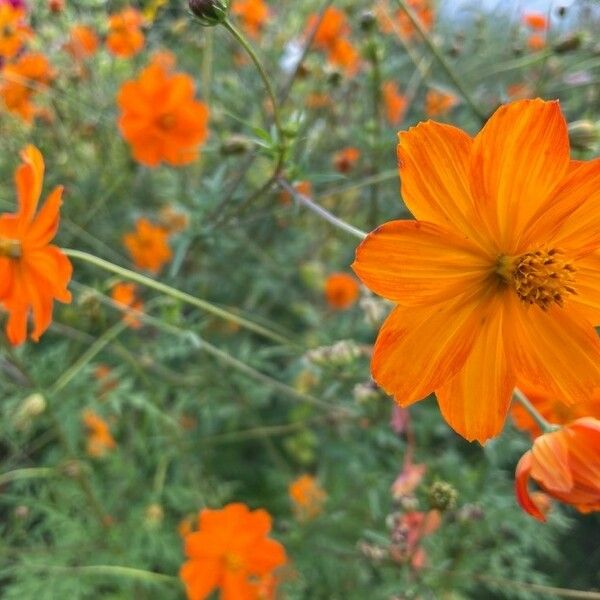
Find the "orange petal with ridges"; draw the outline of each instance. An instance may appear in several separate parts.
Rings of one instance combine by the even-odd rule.
[[[528,484],[531,476],[532,460],[531,451],[528,451],[522,456],[517,465],[515,476],[515,491],[518,502],[523,509],[538,520],[545,522],[546,518],[544,514],[533,501],[528,490]]]
[[[41,194],[45,164],[41,153],[34,145],[29,145],[22,151],[21,155],[23,162],[17,169],[15,177],[16,183],[20,216],[23,220],[21,225],[22,231],[25,224],[31,220],[35,212]]]

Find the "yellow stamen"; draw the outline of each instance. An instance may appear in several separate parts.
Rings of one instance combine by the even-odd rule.
[[[0,256],[1,256],[13,259],[19,259],[22,255],[22,251],[21,242],[18,240],[0,237]]]
[[[499,258],[496,271],[499,276],[514,289],[519,298],[525,303],[538,305],[543,310],[548,310],[554,303],[562,307],[567,296],[577,293],[574,287],[575,279],[575,268],[564,260],[561,251],[557,249],[530,251],[517,257],[503,256]]]
[[[237,571],[243,567],[243,560],[237,555],[233,553],[229,553],[225,555],[225,562],[227,570],[233,571]]]

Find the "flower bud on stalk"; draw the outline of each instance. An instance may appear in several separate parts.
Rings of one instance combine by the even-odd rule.
[[[226,20],[230,2],[229,0],[189,0],[189,7],[191,11],[199,20],[201,25],[209,27],[218,25]]]

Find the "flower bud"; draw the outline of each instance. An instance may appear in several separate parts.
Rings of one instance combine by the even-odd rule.
[[[435,481],[430,487],[428,491],[428,499],[431,508],[439,510],[441,512],[452,510],[456,505],[458,494],[457,490],[448,482],[440,481]]]
[[[596,124],[588,120],[579,120],[569,124],[568,128],[570,141],[572,148],[584,151],[591,151],[600,140],[600,127]]]
[[[582,43],[582,35],[578,32],[574,32],[576,33],[571,33],[562,37],[553,45],[553,49],[556,54],[561,54],[579,49]]]
[[[229,0],[189,0],[189,7],[191,11],[199,20],[201,25],[209,27],[224,22],[227,17],[229,6]]]

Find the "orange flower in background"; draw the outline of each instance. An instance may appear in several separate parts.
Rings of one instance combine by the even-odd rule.
[[[318,516],[322,511],[323,505],[327,497],[327,495],[313,476],[309,475],[302,475],[288,485],[288,491],[289,496],[293,503],[296,516],[299,520],[311,520]]]
[[[185,552],[188,559],[181,568],[180,576],[184,583],[189,600],[204,600],[216,589],[221,589],[221,599],[250,600],[259,600],[259,593],[263,586],[264,578],[272,574],[274,570],[285,564],[287,559],[284,547],[278,542],[267,537],[271,529],[271,517],[264,509],[250,511],[246,505],[239,503],[232,503],[219,510],[203,509],[199,515],[199,530],[186,536],[185,541]]]
[[[501,432],[516,382],[528,381],[567,403],[586,401],[593,388],[600,387],[600,343],[593,326],[600,323],[600,160],[571,162],[567,126],[557,101],[521,100],[498,109],[475,138],[452,126],[429,121],[399,135],[398,157],[403,200],[417,220],[387,222],[369,235],[357,250],[354,271],[368,288],[397,305],[380,330],[371,360],[374,380],[402,406],[408,406],[435,391],[443,417],[463,438],[483,442]]]
[[[82,417],[84,424],[88,429],[87,452],[90,456],[99,458],[104,456],[108,452],[116,447],[116,443],[110,432],[108,425],[101,417],[91,410],[88,409],[83,412]]]
[[[189,227],[189,216],[185,212],[181,211],[170,205],[164,205],[159,212],[159,218],[162,228],[170,235],[183,232]]]
[[[527,451],[520,460],[516,468],[515,487],[517,499],[522,508],[538,520],[545,521],[545,514],[531,496],[528,489],[529,480],[533,479],[545,493],[559,501],[572,505],[580,512],[587,513],[600,510],[600,421],[594,418],[586,417],[577,420],[556,431],[542,435],[536,439],[531,450]]]
[[[401,94],[396,83],[392,81],[386,81],[382,87],[382,92],[387,121],[392,125],[397,125],[403,120],[407,107],[407,100],[405,96]]]
[[[32,101],[38,91],[48,85],[54,77],[54,73],[48,60],[42,53],[29,53],[21,56],[16,62],[6,65],[2,72],[2,82],[0,86],[0,95],[8,111],[18,116],[26,122],[31,123],[40,110]]]
[[[21,8],[15,8],[8,4],[0,4],[0,57],[6,59],[14,58],[32,36],[32,32],[25,22],[25,11]]]
[[[507,86],[506,91],[507,95],[510,100],[514,100],[529,99],[533,97],[534,91],[529,83],[516,83]]]
[[[232,7],[232,13],[238,17],[242,21],[244,29],[248,35],[254,38],[258,37],[271,15],[269,7],[264,0],[234,0]]]
[[[537,34],[531,34],[528,38],[527,44],[528,48],[532,51],[539,51],[545,48],[546,44],[545,38],[541,35]]]
[[[348,173],[353,169],[360,158],[360,150],[354,147],[347,147],[335,153],[333,157],[333,165],[337,171],[344,174]]]
[[[543,14],[539,13],[525,13],[523,17],[523,22],[526,26],[535,31],[544,31],[548,29],[548,21],[547,17]]]
[[[112,288],[111,295],[112,300],[117,304],[123,307],[124,310],[129,309],[136,311],[143,311],[144,306],[142,301],[137,296],[137,286],[132,283],[118,283]],[[132,328],[137,329],[142,326],[142,322],[136,314],[127,310],[124,315],[123,320]]]
[[[174,62],[172,55],[163,53],[155,56],[150,65],[143,70],[138,79],[124,83],[118,95],[118,103],[120,110],[119,127],[125,139],[132,147],[134,159],[148,167],[157,167],[162,161],[174,166],[189,164],[196,160],[199,154],[199,147],[207,138],[208,109],[205,104],[194,99],[195,92],[194,81],[190,76],[180,73],[171,73]]]
[[[163,266],[172,259],[172,252],[168,244],[169,233],[162,227],[153,225],[151,222],[144,218],[140,218],[136,223],[136,231],[127,234],[123,237],[123,241],[131,256],[134,263],[138,268],[147,270],[153,273],[158,273]]]
[[[64,46],[66,51],[76,60],[84,60],[94,55],[97,51],[99,44],[99,40],[95,31],[89,26],[79,24],[72,27],[70,31],[69,40]]]
[[[350,41],[345,38],[339,38],[329,49],[327,53],[328,61],[334,66],[340,69],[349,77],[354,76],[358,71],[360,67],[360,55],[356,48],[352,45]]]
[[[9,314],[6,331],[9,342],[13,345],[20,345],[27,338],[27,320],[31,312],[33,319],[32,339],[37,342],[52,322],[53,300],[65,303],[71,303],[71,295],[67,288],[72,272],[72,266],[69,260],[58,247],[50,244],[57,232],[59,223],[59,211],[62,201],[62,187],[56,187],[50,194],[46,202],[36,214],[43,183],[44,169],[44,160],[39,150],[31,145],[25,148],[21,154],[23,162],[17,169],[15,175],[19,210],[13,214],[1,214],[0,219],[0,304]]]
[[[396,501],[404,497],[412,495],[413,493],[421,483],[427,470],[426,464],[417,464],[413,463],[411,453],[408,453],[404,463],[403,469],[392,484],[391,488],[392,496]]]
[[[434,11],[430,0],[408,0],[407,3],[414,13],[425,30],[428,31],[432,29],[435,17]],[[410,39],[417,35],[417,30],[408,16],[403,10],[396,11],[396,17],[400,34],[407,39]]]
[[[332,308],[342,310],[350,308],[356,301],[359,295],[359,284],[357,280],[349,274],[343,273],[333,273],[327,277],[325,284],[325,295],[328,303]]]
[[[118,13],[110,15],[108,22],[109,31],[107,36],[106,43],[108,50],[113,54],[121,58],[128,58],[134,56],[144,47],[145,39],[144,35],[141,29],[144,20],[142,14],[137,10],[133,8],[127,8]]]
[[[425,551],[420,544],[423,538],[436,532],[441,525],[441,516],[438,510],[431,510],[426,513],[418,511],[407,512],[397,516],[394,520],[389,550],[391,559],[400,564],[410,563],[413,569],[418,570],[424,567],[427,559]]]
[[[343,11],[335,7],[329,7],[325,12],[321,21],[315,33],[313,42],[316,47],[322,50],[328,50],[334,46],[338,40],[348,35],[350,31],[347,18]],[[308,18],[307,33],[313,31],[319,21],[319,17],[316,13]]]
[[[310,181],[298,181],[293,184],[294,190],[303,196],[312,197],[313,193],[312,185]],[[284,190],[279,194],[279,202],[282,204],[287,205],[291,204],[293,199],[291,194],[288,191]]]
[[[425,104],[425,111],[428,117],[442,116],[448,113],[453,107],[457,105],[458,101],[457,97],[452,94],[433,89],[431,89],[426,93]]]

